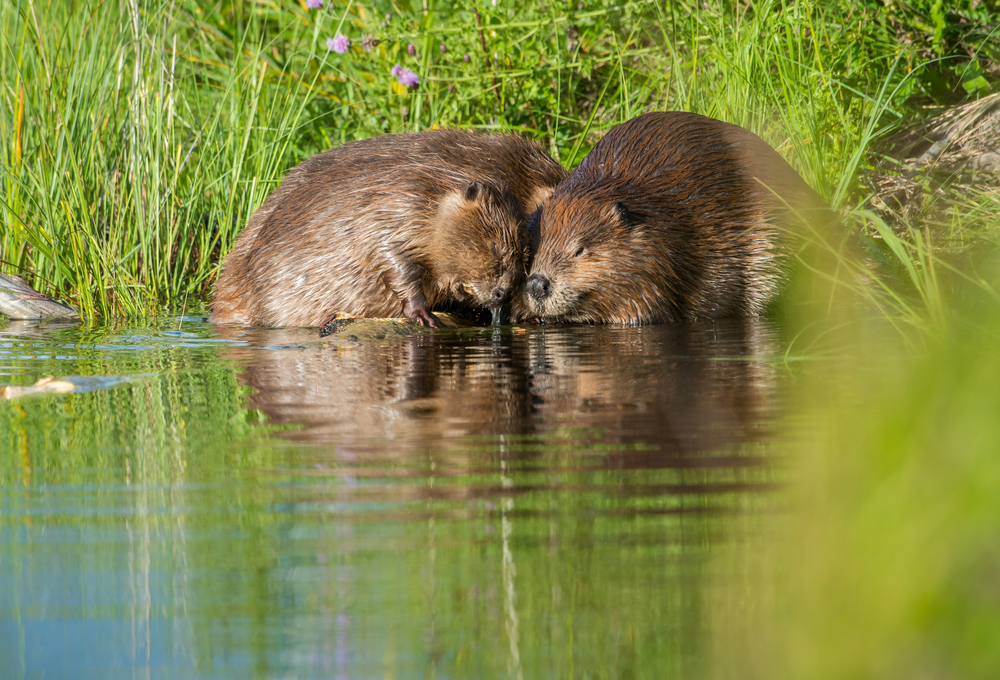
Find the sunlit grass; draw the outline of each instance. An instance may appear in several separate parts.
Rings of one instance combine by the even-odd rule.
[[[2,268],[25,275],[40,289],[65,293],[88,315],[143,316],[182,296],[208,296],[220,261],[251,214],[288,168],[311,154],[353,138],[445,125],[517,131],[537,139],[567,167],[575,166],[607,128],[647,110],[684,109],[724,119],[756,131],[780,151],[836,208],[846,211],[862,204],[859,176],[872,140],[902,119],[899,106],[920,72],[911,52],[889,47],[867,32],[867,14],[845,7],[773,2],[753,6],[719,2],[687,7],[649,1],[610,6],[599,2],[538,7],[372,6],[326,1],[322,10],[309,10],[303,2],[161,3],[148,0],[63,3],[52,0],[17,0],[1,8],[4,89],[0,98]],[[888,251],[892,258],[908,251],[929,262],[934,253],[920,245],[922,226],[909,231],[908,244]],[[402,86],[388,73],[395,62],[414,70],[422,79],[416,90]],[[329,52],[325,41],[337,32],[352,38],[352,48],[344,55]],[[934,291],[925,290],[919,301],[935,314]]]
[[[307,83],[290,80],[268,86],[264,70],[252,56],[264,50],[264,41],[251,22],[224,64],[216,60],[212,45],[179,34],[163,7],[111,2],[75,5],[53,2],[43,14],[37,4],[23,3],[0,10],[6,37],[5,78],[3,136],[13,144],[6,146],[1,170],[4,187],[2,245],[7,270],[28,274],[39,288],[66,291],[86,315],[142,316],[154,312],[159,301],[206,291],[219,257],[288,163],[293,132],[303,123]]]

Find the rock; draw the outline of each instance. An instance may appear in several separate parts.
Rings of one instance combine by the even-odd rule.
[[[971,158],[966,161],[965,168],[976,171],[990,171],[995,172],[1000,171],[1000,153],[994,152],[987,152]]]
[[[76,310],[34,290],[20,276],[9,276],[0,274],[0,312],[12,319],[47,319],[51,318],[80,319]]]

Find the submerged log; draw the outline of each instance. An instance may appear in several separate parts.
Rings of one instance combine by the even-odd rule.
[[[12,319],[48,319],[52,318],[79,319],[79,315],[76,310],[46,295],[39,293],[29,286],[21,277],[4,275],[0,274],[0,312]]]
[[[336,313],[319,331],[319,337],[324,338],[330,336],[382,339],[391,336],[404,336],[423,332],[425,328],[421,324],[406,318],[365,318],[343,313]],[[467,322],[452,314],[444,312],[436,312],[437,316],[443,327],[458,327],[468,325]]]

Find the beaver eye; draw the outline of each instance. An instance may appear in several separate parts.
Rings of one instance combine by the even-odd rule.
[[[617,202],[615,205],[615,211],[618,218],[622,224],[629,225],[631,224],[631,216],[630,212],[623,202]]]
[[[585,247],[581,245],[576,251],[573,255],[574,258],[577,257],[581,256],[584,252],[585,251]]]

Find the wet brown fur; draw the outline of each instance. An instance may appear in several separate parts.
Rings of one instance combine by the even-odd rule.
[[[515,300],[515,318],[539,317],[550,321],[633,324],[761,314],[777,293],[783,277],[787,230],[799,219],[831,219],[824,202],[775,150],[754,134],[738,126],[687,112],[647,113],[612,129],[531,219],[534,256],[526,291]]]
[[[526,247],[524,222],[567,172],[532,142],[513,135],[492,136],[456,130],[435,130],[426,132],[390,135],[352,142],[315,156],[295,167],[252,217],[229,254],[218,280],[210,321],[272,327],[319,325],[336,311],[371,317],[409,317],[433,324],[432,308],[455,300],[490,307],[507,301],[524,280]]]

